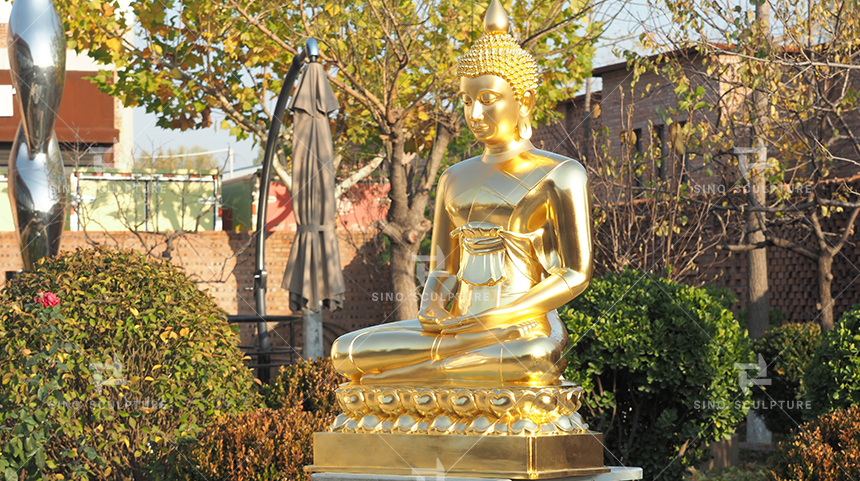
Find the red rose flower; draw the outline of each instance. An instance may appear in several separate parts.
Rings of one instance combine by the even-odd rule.
[[[33,301],[39,304],[46,308],[54,306],[59,304],[60,302],[59,298],[55,294],[50,292],[40,293]]]

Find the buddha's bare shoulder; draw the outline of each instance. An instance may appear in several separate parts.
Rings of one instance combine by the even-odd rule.
[[[482,156],[478,155],[458,162],[446,168],[442,175],[443,177],[447,176],[449,177],[459,175],[471,171],[480,166]]]
[[[532,158],[534,163],[542,165],[546,172],[545,180],[550,180],[561,188],[566,188],[578,186],[586,184],[587,180],[586,170],[582,164],[574,159],[555,153],[537,149],[531,149],[527,154]]]
[[[586,172],[584,167],[576,160],[554,153],[537,149],[532,149],[521,153],[511,159],[510,165],[504,169],[508,173],[529,183],[535,183],[542,179],[546,179],[565,186],[572,184],[583,184],[586,179]],[[459,162],[447,168],[439,179],[439,186],[446,186],[455,179],[467,180],[471,183],[496,169],[482,162],[482,156],[479,155]]]
[[[462,181],[469,179],[474,179],[477,173],[481,171],[486,170],[486,166],[481,163],[481,155],[463,160],[448,167],[441,175],[438,182],[438,186],[444,190],[447,190],[455,180]],[[461,182],[457,182],[459,185]]]

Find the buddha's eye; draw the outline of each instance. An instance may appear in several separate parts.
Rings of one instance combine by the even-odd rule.
[[[461,95],[461,99],[464,105],[468,105],[467,106],[472,104],[472,99],[467,95]]]
[[[481,103],[485,105],[489,105],[496,101],[498,97],[497,95],[491,93],[485,92],[480,95],[478,99]]]

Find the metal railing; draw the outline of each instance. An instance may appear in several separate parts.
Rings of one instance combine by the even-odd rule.
[[[275,323],[275,326],[265,333],[266,335],[285,326],[289,326],[289,333],[285,341],[289,344],[284,347],[261,347],[257,345],[240,345],[239,347],[247,356],[251,357],[248,367],[256,370],[257,377],[264,382],[269,381],[270,369],[293,364],[303,359],[301,346],[296,346],[296,334],[301,332],[303,315],[270,315],[262,316],[255,314],[248,315],[228,315],[227,319],[229,324],[257,324],[261,322]],[[323,323],[324,341],[328,346],[346,330],[340,326],[329,323]],[[288,360],[281,360],[273,361],[272,357],[288,357]]]

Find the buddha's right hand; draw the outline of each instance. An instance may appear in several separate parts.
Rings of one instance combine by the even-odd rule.
[[[451,323],[445,321],[450,321],[454,319],[450,312],[440,306],[431,304],[420,309],[418,316],[418,319],[424,330],[429,332],[438,333],[443,330],[451,327]]]

